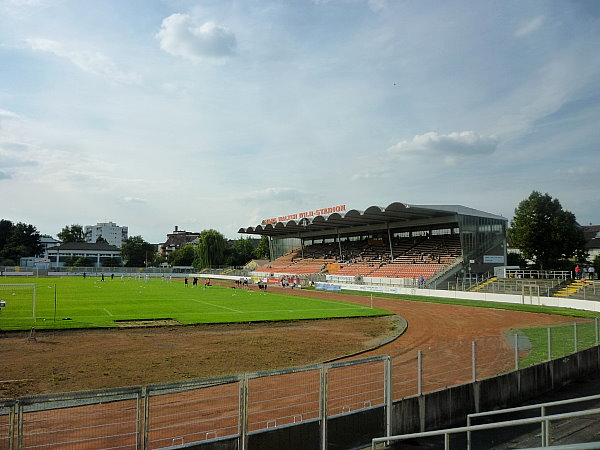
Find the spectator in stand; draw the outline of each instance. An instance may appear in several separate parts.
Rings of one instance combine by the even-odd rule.
[[[582,268],[578,265],[576,265],[574,269],[575,275],[575,279],[581,279],[582,272]]]
[[[591,281],[592,280],[594,279],[595,267],[591,265],[588,268],[588,277]]]

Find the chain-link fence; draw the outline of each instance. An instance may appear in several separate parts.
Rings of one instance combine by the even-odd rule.
[[[493,336],[423,345],[419,347],[398,350],[388,356],[380,356],[214,380],[21,398],[17,400],[0,400],[0,449],[114,448],[153,449],[226,439],[239,439],[239,449],[244,450],[249,435],[273,428],[318,421],[322,437],[326,435],[327,419],[383,406],[390,410],[392,401],[489,377],[597,345],[599,340],[599,324],[597,320],[586,323],[579,323],[566,327],[542,328],[504,336]]]

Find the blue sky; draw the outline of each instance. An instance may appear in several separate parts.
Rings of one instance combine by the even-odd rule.
[[[34,224],[42,234],[56,235],[65,225],[113,221],[151,242],[162,242],[175,225],[192,232],[213,228],[234,239],[238,228],[257,225],[263,219],[342,204],[359,210],[396,201],[414,204],[459,204],[511,218],[517,204],[535,190],[551,194],[583,224],[600,224],[600,1],[514,1],[270,0],[0,0],[0,218]]]

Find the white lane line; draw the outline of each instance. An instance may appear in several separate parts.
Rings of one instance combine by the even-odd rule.
[[[215,307],[220,308],[238,313],[246,313],[246,311],[242,311],[231,308],[226,307],[221,305],[216,305],[211,303],[198,300],[196,300],[194,299],[193,301]]]

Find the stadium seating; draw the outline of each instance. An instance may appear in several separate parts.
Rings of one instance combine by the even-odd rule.
[[[390,258],[390,243],[381,239],[367,239],[359,241],[346,241],[339,243],[320,243],[311,245],[283,256],[255,270],[254,272],[272,274],[304,274],[333,273],[337,275],[397,278],[421,278],[428,279],[454,261],[461,254],[459,236],[439,235],[441,236],[398,238],[393,238],[391,245],[394,258]]]

